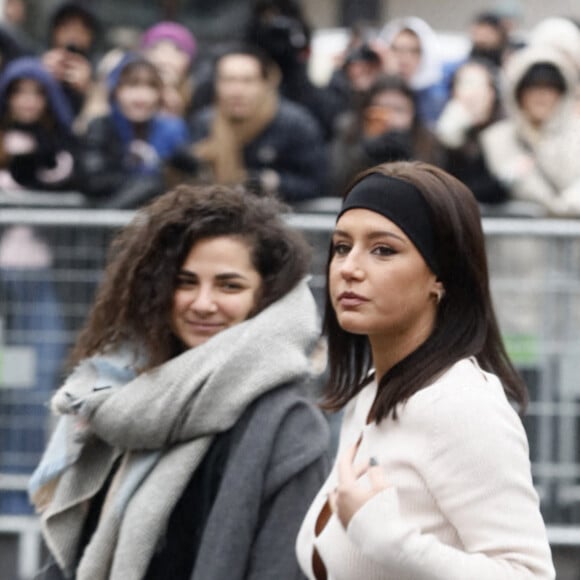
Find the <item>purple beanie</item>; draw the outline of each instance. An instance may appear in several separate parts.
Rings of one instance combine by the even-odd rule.
[[[188,54],[192,60],[196,52],[196,41],[194,37],[187,28],[177,23],[168,21],[164,21],[157,24],[146,30],[143,34],[141,40],[141,47],[145,49],[149,48],[159,41],[166,40],[172,41],[179,49]]]

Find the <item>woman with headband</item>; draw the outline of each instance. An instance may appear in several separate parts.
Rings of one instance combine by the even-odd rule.
[[[525,387],[512,366],[503,347],[490,295],[484,240],[477,203],[471,192],[455,178],[435,167],[418,161],[379,165],[359,175],[346,193],[332,238],[328,269],[328,286],[324,328],[329,348],[329,379],[326,395],[326,408],[344,411],[338,457],[334,468],[308,511],[297,540],[297,558],[309,579],[348,580],[445,580],[554,579],[555,573],[537,495],[532,482],[526,433],[510,401],[524,409],[527,397]]]

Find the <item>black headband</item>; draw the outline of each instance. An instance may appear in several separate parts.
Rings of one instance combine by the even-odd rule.
[[[431,215],[431,210],[420,191],[410,182],[379,173],[373,173],[365,177],[354,186],[347,195],[336,220],[348,210],[357,208],[370,210],[379,213],[393,222],[407,235],[421,254],[433,273],[439,275],[435,250],[435,239]]]

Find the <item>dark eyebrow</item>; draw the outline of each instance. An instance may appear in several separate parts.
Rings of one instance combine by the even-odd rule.
[[[224,281],[237,279],[241,279],[245,280],[247,278],[241,274],[237,272],[224,272],[216,275],[216,279],[220,281]],[[178,272],[178,276],[186,278],[196,278],[197,274],[186,269],[183,269]]]
[[[376,230],[368,233],[366,237],[371,241],[378,238],[388,237],[392,237],[404,243],[407,243],[407,240],[396,233],[383,230]],[[351,236],[348,232],[341,230],[334,230],[333,236],[336,235],[345,237],[350,238]]]
[[[235,272],[225,272],[227,273],[222,273],[217,275],[216,278],[217,279],[221,281],[225,281],[235,279],[241,279],[245,280],[247,278],[246,277],[239,273]]]

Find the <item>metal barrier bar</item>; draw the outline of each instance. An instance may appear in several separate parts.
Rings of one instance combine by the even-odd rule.
[[[58,208],[24,208],[4,207],[0,206],[0,224],[10,225],[16,223],[32,225],[68,225],[75,224],[94,227],[120,227],[126,224],[136,213],[132,210],[82,209]],[[504,218],[500,217],[488,218],[483,217],[482,221],[484,234],[494,236],[502,235],[517,236],[531,236],[567,238],[580,238],[580,220],[566,219],[543,219]],[[305,231],[331,232],[336,220],[335,213],[328,213],[289,213],[286,218],[291,225]]]

